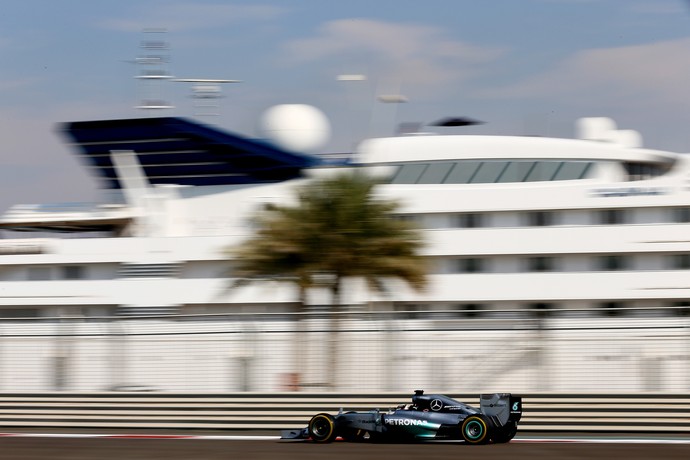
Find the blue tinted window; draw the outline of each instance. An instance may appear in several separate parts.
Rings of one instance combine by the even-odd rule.
[[[583,178],[589,167],[590,163],[586,162],[568,161],[570,162],[565,162],[557,172],[553,179],[554,180],[571,180]]]
[[[429,165],[418,180],[418,183],[429,184],[439,184],[444,182],[444,180],[448,175],[455,165],[455,162],[436,162]]]
[[[525,181],[550,181],[554,176],[561,165],[561,162],[551,161],[538,161],[534,166],[525,179]]]
[[[466,160],[464,161],[458,161],[454,168],[446,178],[445,183],[460,184],[468,183],[479,167],[482,162],[470,160]]]
[[[417,183],[420,177],[424,172],[428,165],[426,164],[406,164],[401,166],[391,182],[395,184],[412,184]]]
[[[524,181],[527,176],[534,166],[535,162],[531,161],[511,161],[498,179],[498,182],[520,182]]]
[[[471,179],[471,183],[491,183],[496,182],[508,165],[508,162],[502,161],[486,161],[488,162],[483,162],[475,174]]]

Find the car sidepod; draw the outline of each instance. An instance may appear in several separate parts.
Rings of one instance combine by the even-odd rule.
[[[428,412],[400,410],[382,416],[383,433],[391,438],[410,439],[427,439],[436,438],[445,422],[448,422],[448,417],[441,417],[448,414],[440,414]]]

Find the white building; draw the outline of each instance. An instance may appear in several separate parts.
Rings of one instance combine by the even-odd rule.
[[[584,329],[596,324],[687,328],[686,308],[690,303],[690,156],[644,149],[635,133],[616,130],[609,121],[582,121],[580,139],[455,135],[415,135],[363,141],[353,158],[353,165],[369,168],[389,179],[378,191],[382,197],[400,200],[402,217],[416,221],[428,241],[423,254],[431,259],[430,288],[418,294],[402,286],[387,297],[365,291],[353,280],[343,301],[357,312],[401,310],[413,321],[438,321],[438,315],[424,312],[441,310],[448,320],[535,319],[534,311],[559,310],[548,317],[558,329],[577,321]],[[293,311],[297,293],[291,285],[258,284],[227,290],[227,247],[239,244],[252,233],[248,218],[266,205],[292,199],[293,186],[334,166],[321,164],[317,158],[285,151],[266,143],[245,139],[177,117],[71,123],[65,129],[92,172],[100,176],[111,200],[95,206],[16,205],[0,218],[5,234],[0,243],[0,318],[136,316],[158,314],[280,313]],[[260,365],[254,375],[269,375],[251,388],[278,389],[280,376],[296,372],[288,358]],[[553,374],[549,388],[587,387],[573,376],[591,371],[585,362]],[[690,361],[686,352],[672,366],[674,388],[690,386]],[[673,354],[676,339],[638,349],[640,361]],[[549,345],[569,356],[579,354],[567,343],[583,343],[562,332]],[[524,381],[524,389],[542,389],[546,385],[529,378],[531,370],[515,370],[509,381]],[[70,388],[103,388],[110,379],[86,377]],[[199,377],[198,388],[212,389],[236,386]],[[142,380],[157,387],[178,388],[153,375]],[[405,386],[417,380],[390,373],[390,380]],[[439,355],[449,368],[457,352],[445,350]],[[232,351],[234,367],[243,362],[243,353]],[[46,376],[37,380],[36,389],[51,387]],[[649,388],[636,376],[631,390]],[[506,337],[498,332],[486,340],[497,344]],[[342,388],[359,388],[356,379],[342,382]],[[321,363],[298,373],[313,376]],[[372,389],[389,389],[389,384],[371,382]],[[292,338],[277,339],[285,350]],[[207,367],[221,366],[210,356]],[[15,378],[15,387],[30,377]],[[361,353],[350,349],[347,360]],[[524,353],[532,343],[528,333]],[[323,303],[317,294],[311,303]],[[43,373],[38,362],[33,372]],[[192,327],[183,322],[173,328]]]

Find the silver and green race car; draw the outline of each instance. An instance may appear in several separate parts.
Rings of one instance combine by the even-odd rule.
[[[413,396],[411,404],[403,404],[388,412],[373,411],[367,412],[341,412],[334,416],[326,413],[320,413],[313,416],[307,427],[301,430],[284,431],[282,438],[287,439],[308,439],[322,443],[331,442],[339,437],[347,441],[361,441],[367,439],[374,441],[406,441],[440,439],[464,440],[468,444],[507,443],[515,436],[522,413],[522,398],[508,393],[482,394],[480,398],[480,408],[476,408],[443,395],[433,394],[425,395],[423,390],[417,390]]]

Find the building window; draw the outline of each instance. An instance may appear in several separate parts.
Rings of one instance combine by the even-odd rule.
[[[39,317],[39,310],[34,308],[2,308],[0,311],[0,319],[15,318],[35,318]]]
[[[51,279],[51,268],[44,266],[35,266],[28,268],[28,280],[33,281],[45,281]]]
[[[632,181],[642,180],[660,176],[666,172],[666,168],[651,164],[628,162],[623,165],[627,173],[627,180]]]
[[[394,177],[392,178],[391,183],[396,184],[413,184],[417,183],[419,179],[424,172],[428,166],[428,164],[403,164],[398,170]]]
[[[486,306],[482,304],[474,303],[469,303],[463,304],[458,305],[458,310],[462,311],[463,316],[466,318],[478,318],[482,315],[482,311],[486,310]]]
[[[541,181],[550,181],[553,177],[560,166],[561,162],[549,161],[538,161],[531,170],[525,179],[526,182]]]
[[[513,182],[523,182],[529,172],[533,169],[535,162],[531,161],[511,161],[498,179],[498,182],[502,183]]]
[[[528,267],[528,271],[535,272],[546,272],[554,270],[554,259],[551,257],[531,257],[527,259]]]
[[[482,163],[471,179],[469,183],[494,183],[498,181],[503,172],[508,167],[508,162],[504,161],[487,161]]]
[[[675,311],[677,315],[682,316],[690,316],[690,300],[686,300],[682,301],[676,302],[673,305]]]
[[[599,269],[606,271],[618,271],[625,270],[628,265],[628,260],[626,257],[617,255],[610,255],[606,256],[602,256],[599,258],[598,265]]]
[[[672,256],[672,268],[680,270],[685,270],[690,269],[690,254],[677,254]]]
[[[553,179],[557,181],[560,180],[573,180],[585,178],[591,168],[592,163],[588,162],[580,162],[573,161],[569,162],[564,162],[558,170]]]
[[[549,316],[549,311],[554,309],[554,305],[550,303],[544,303],[538,302],[540,303],[534,303],[528,304],[528,308],[530,312],[533,317],[539,319],[543,319]],[[541,327],[541,324],[538,325]]]
[[[465,213],[458,215],[457,223],[458,227],[463,228],[478,228],[483,226],[483,222],[482,215],[477,213]]]
[[[690,223],[690,207],[682,207],[680,208],[675,208],[674,211],[674,222],[679,223]]]
[[[70,265],[68,266],[63,266],[62,269],[63,278],[67,280],[75,280],[84,278],[84,267],[76,265]]]
[[[536,211],[534,212],[530,212],[527,214],[528,220],[528,226],[548,226],[553,225],[553,214],[549,212],[541,211]]]
[[[443,183],[454,184],[464,184],[469,183],[472,178],[480,167],[481,162],[473,160],[464,160],[456,163],[456,166],[453,168],[445,179]]]
[[[439,184],[444,183],[445,178],[449,175],[450,171],[454,168],[455,164],[454,162],[436,162],[430,164],[428,168],[423,173],[416,183],[425,184]]]
[[[611,302],[603,302],[599,304],[600,308],[604,314],[604,315],[612,317],[615,316],[619,316],[623,313],[623,309],[625,306],[625,304],[621,302],[609,301]]]
[[[398,319],[417,319],[421,318],[423,310],[424,310],[423,306],[414,304],[397,304],[394,306],[394,310]]]
[[[625,223],[625,214],[624,210],[618,209],[607,209],[599,211],[599,223],[605,225],[617,225]]]
[[[463,258],[458,260],[458,273],[477,273],[482,271],[483,267],[483,263],[482,259],[474,258]]]

